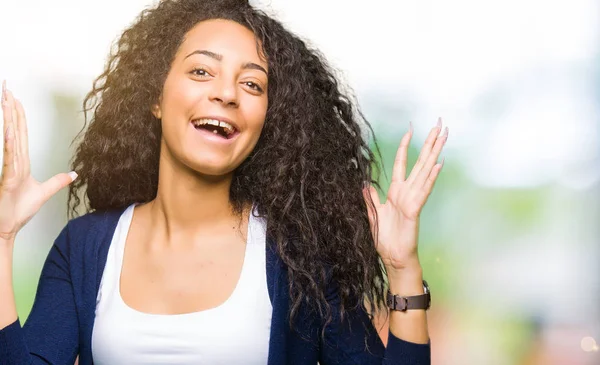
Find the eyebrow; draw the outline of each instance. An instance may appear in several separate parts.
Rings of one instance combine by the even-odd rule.
[[[186,56],[184,59],[196,54],[204,55],[214,59],[218,61],[222,61],[223,57],[221,54],[216,53],[206,50],[195,50]],[[268,75],[268,73],[265,68],[255,63],[251,62],[247,62],[242,65],[242,69],[252,69],[261,71]]]

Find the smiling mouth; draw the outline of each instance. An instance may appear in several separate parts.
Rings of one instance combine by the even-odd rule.
[[[205,130],[214,134],[222,137],[225,139],[230,139],[239,133],[237,129],[231,124],[226,122],[213,119],[196,119],[191,122],[196,130]]]

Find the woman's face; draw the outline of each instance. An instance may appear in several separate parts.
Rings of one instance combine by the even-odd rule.
[[[232,172],[251,153],[259,138],[264,122],[268,105],[267,90],[267,64],[258,53],[256,38],[250,30],[235,22],[221,19],[201,21],[187,33],[183,42],[177,52],[165,82],[159,105],[155,106],[153,113],[162,120],[162,148],[175,159],[201,174],[217,176]]]

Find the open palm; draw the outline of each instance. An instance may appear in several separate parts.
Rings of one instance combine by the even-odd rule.
[[[24,110],[20,102],[14,98],[11,92],[6,89],[5,82],[2,86],[2,106],[4,125],[3,133],[4,139],[4,147],[2,173],[0,180],[0,239],[9,240],[14,239],[17,233],[37,212],[48,199],[61,189],[69,185],[77,175],[73,173],[61,173],[42,183],[34,179],[30,173],[30,164],[28,146],[27,128]]]
[[[369,209],[369,217],[373,234],[376,239],[377,250],[386,267],[392,269],[401,269],[417,260],[417,245],[419,216],[433,188],[435,182],[444,162],[438,163],[439,156],[448,136],[447,126],[441,135],[441,118],[431,131],[409,176],[406,176],[408,149],[413,133],[412,126],[402,139],[395,160],[392,175],[392,180],[385,203],[381,203],[376,189],[371,186],[365,189],[364,193]],[[368,204],[372,198],[373,205]],[[377,218],[377,224],[375,224],[375,214]]]

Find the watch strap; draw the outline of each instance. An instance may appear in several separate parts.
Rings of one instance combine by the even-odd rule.
[[[424,282],[425,293],[420,295],[410,296],[404,296],[394,295],[388,290],[387,297],[387,305],[390,309],[398,311],[404,311],[409,310],[422,309],[426,310],[430,308],[431,300],[431,296],[428,288],[426,282]]]

